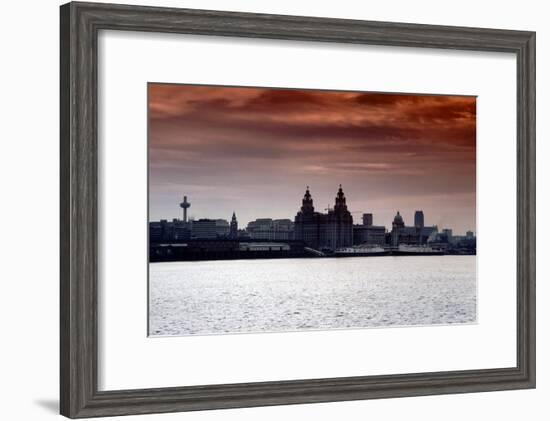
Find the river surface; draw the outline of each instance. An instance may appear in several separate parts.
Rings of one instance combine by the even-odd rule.
[[[312,329],[316,330],[441,324],[471,323],[476,321],[476,256],[386,256],[375,257],[245,260],[150,263],[149,308],[149,332],[151,336],[293,331]]]

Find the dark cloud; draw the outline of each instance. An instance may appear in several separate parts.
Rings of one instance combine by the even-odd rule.
[[[201,201],[200,216],[222,216],[237,205],[245,221],[264,216],[293,217],[305,184],[317,184],[320,194],[332,199],[334,186],[341,182],[346,185],[350,203],[356,203],[359,211],[376,210],[387,217],[398,207],[427,208],[438,221],[445,215],[453,215],[448,224],[460,230],[475,229],[475,174],[476,102],[474,97],[369,93],[281,89],[241,88],[151,84],[149,88],[150,123],[151,218],[178,216],[178,207],[173,205],[181,194],[193,194],[194,205]],[[259,214],[267,209],[274,215]],[[459,197],[464,198],[461,206],[456,203]],[[255,203],[247,202],[253,195]]]

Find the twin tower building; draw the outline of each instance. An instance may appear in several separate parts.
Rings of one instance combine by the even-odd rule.
[[[301,240],[308,246],[315,249],[329,248],[333,250],[342,247],[347,247],[353,245],[353,219],[351,214],[346,205],[346,198],[340,184],[335,200],[335,204],[333,209],[329,209],[327,214],[316,212],[313,204],[313,200],[308,186],[302,201],[302,205],[295,217],[294,230],[294,239]]]

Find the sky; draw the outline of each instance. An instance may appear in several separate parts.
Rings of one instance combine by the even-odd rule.
[[[413,225],[414,210],[424,210],[425,224],[452,229],[457,235],[476,228],[476,97],[467,96],[428,95],[188,85],[150,83],[148,87],[149,127],[149,220],[182,218],[182,211],[179,204],[185,194],[191,204],[188,215],[195,218],[230,218],[234,210],[241,228],[256,218],[294,218],[300,207],[306,186],[310,187],[316,211],[323,212],[333,204],[340,183],[355,223],[360,223],[362,213],[373,213],[374,223],[389,228],[398,209],[407,225]]]

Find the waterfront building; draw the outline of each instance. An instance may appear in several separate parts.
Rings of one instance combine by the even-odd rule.
[[[294,235],[295,239],[303,241],[309,247],[316,249],[327,248],[333,250],[338,248],[351,246],[353,243],[353,219],[351,214],[347,207],[345,195],[340,184],[335,200],[335,204],[333,208],[328,210],[328,214],[323,214],[315,211],[312,198],[308,186],[305,193],[300,210],[295,217],[294,226]]]
[[[281,251],[290,251],[291,247],[288,243],[263,242],[249,242],[251,243],[243,242],[239,242],[239,250],[244,251],[262,251],[266,252]]]
[[[249,234],[246,230],[247,229],[238,229],[237,234],[237,238],[242,239],[250,239],[250,235]]]
[[[216,239],[218,236],[218,232],[219,228],[217,220],[211,219],[200,219],[192,222],[192,227],[191,234],[193,239]]]
[[[414,245],[417,244],[427,244],[430,237],[431,236],[438,231],[437,226],[428,227],[424,226],[424,216],[423,211],[415,211],[415,226],[406,226],[399,210],[393,220],[390,241],[391,246],[396,247],[402,244]]]
[[[364,213],[362,217],[363,222],[363,226],[372,226],[373,224],[373,214],[371,213]]]
[[[466,238],[471,239],[473,239],[475,237],[473,232],[471,231],[466,231]]]
[[[250,238],[261,240],[292,240],[294,237],[294,223],[289,219],[259,218],[248,223],[246,230]]]
[[[299,211],[295,217],[294,226],[294,231],[295,239],[303,241],[307,246],[316,249],[320,249],[320,236],[322,221],[323,217],[321,213],[315,211],[313,204],[313,200],[309,190],[309,186],[308,186],[302,200],[302,205]]]
[[[363,216],[363,225],[353,225],[353,245],[373,245],[384,246],[386,243],[386,230],[385,226],[373,226],[373,217],[372,213],[365,213]]]
[[[403,218],[401,216],[399,211],[397,211],[397,213],[392,223],[391,240],[391,245],[395,247],[399,246],[400,240],[400,236],[405,227]]]
[[[447,238],[447,242],[449,242],[449,243],[453,241],[453,233],[452,229],[447,228],[443,228],[445,229],[442,229],[442,235],[446,236]]]
[[[424,215],[422,210],[416,210],[414,216],[414,227],[422,229],[424,226]]]
[[[233,212],[230,225],[229,233],[229,237],[232,239],[236,239],[238,236],[238,221],[237,221],[235,212]]]
[[[149,241],[152,243],[165,243],[183,241],[188,240],[191,236],[190,224],[178,219],[174,219],[171,221],[163,220],[149,223]]]
[[[345,195],[340,184],[333,209],[329,210],[327,216],[326,237],[324,247],[334,250],[338,248],[351,246],[353,243],[353,219],[351,214],[347,207]]]
[[[182,220],[173,219],[172,223],[173,229],[173,241],[178,242],[187,240],[191,238],[191,228],[189,223]]]
[[[156,222],[149,222],[149,243],[161,243],[171,241],[171,233],[167,229],[167,220],[163,220]]]
[[[228,221],[224,219],[215,219],[216,227],[216,236],[219,238],[224,238],[229,236],[230,230],[230,225]]]
[[[435,226],[431,226],[427,227],[425,226],[420,229],[419,240],[419,244],[427,244],[430,237],[434,233],[438,234],[437,233],[438,231],[438,227],[434,225]]]

